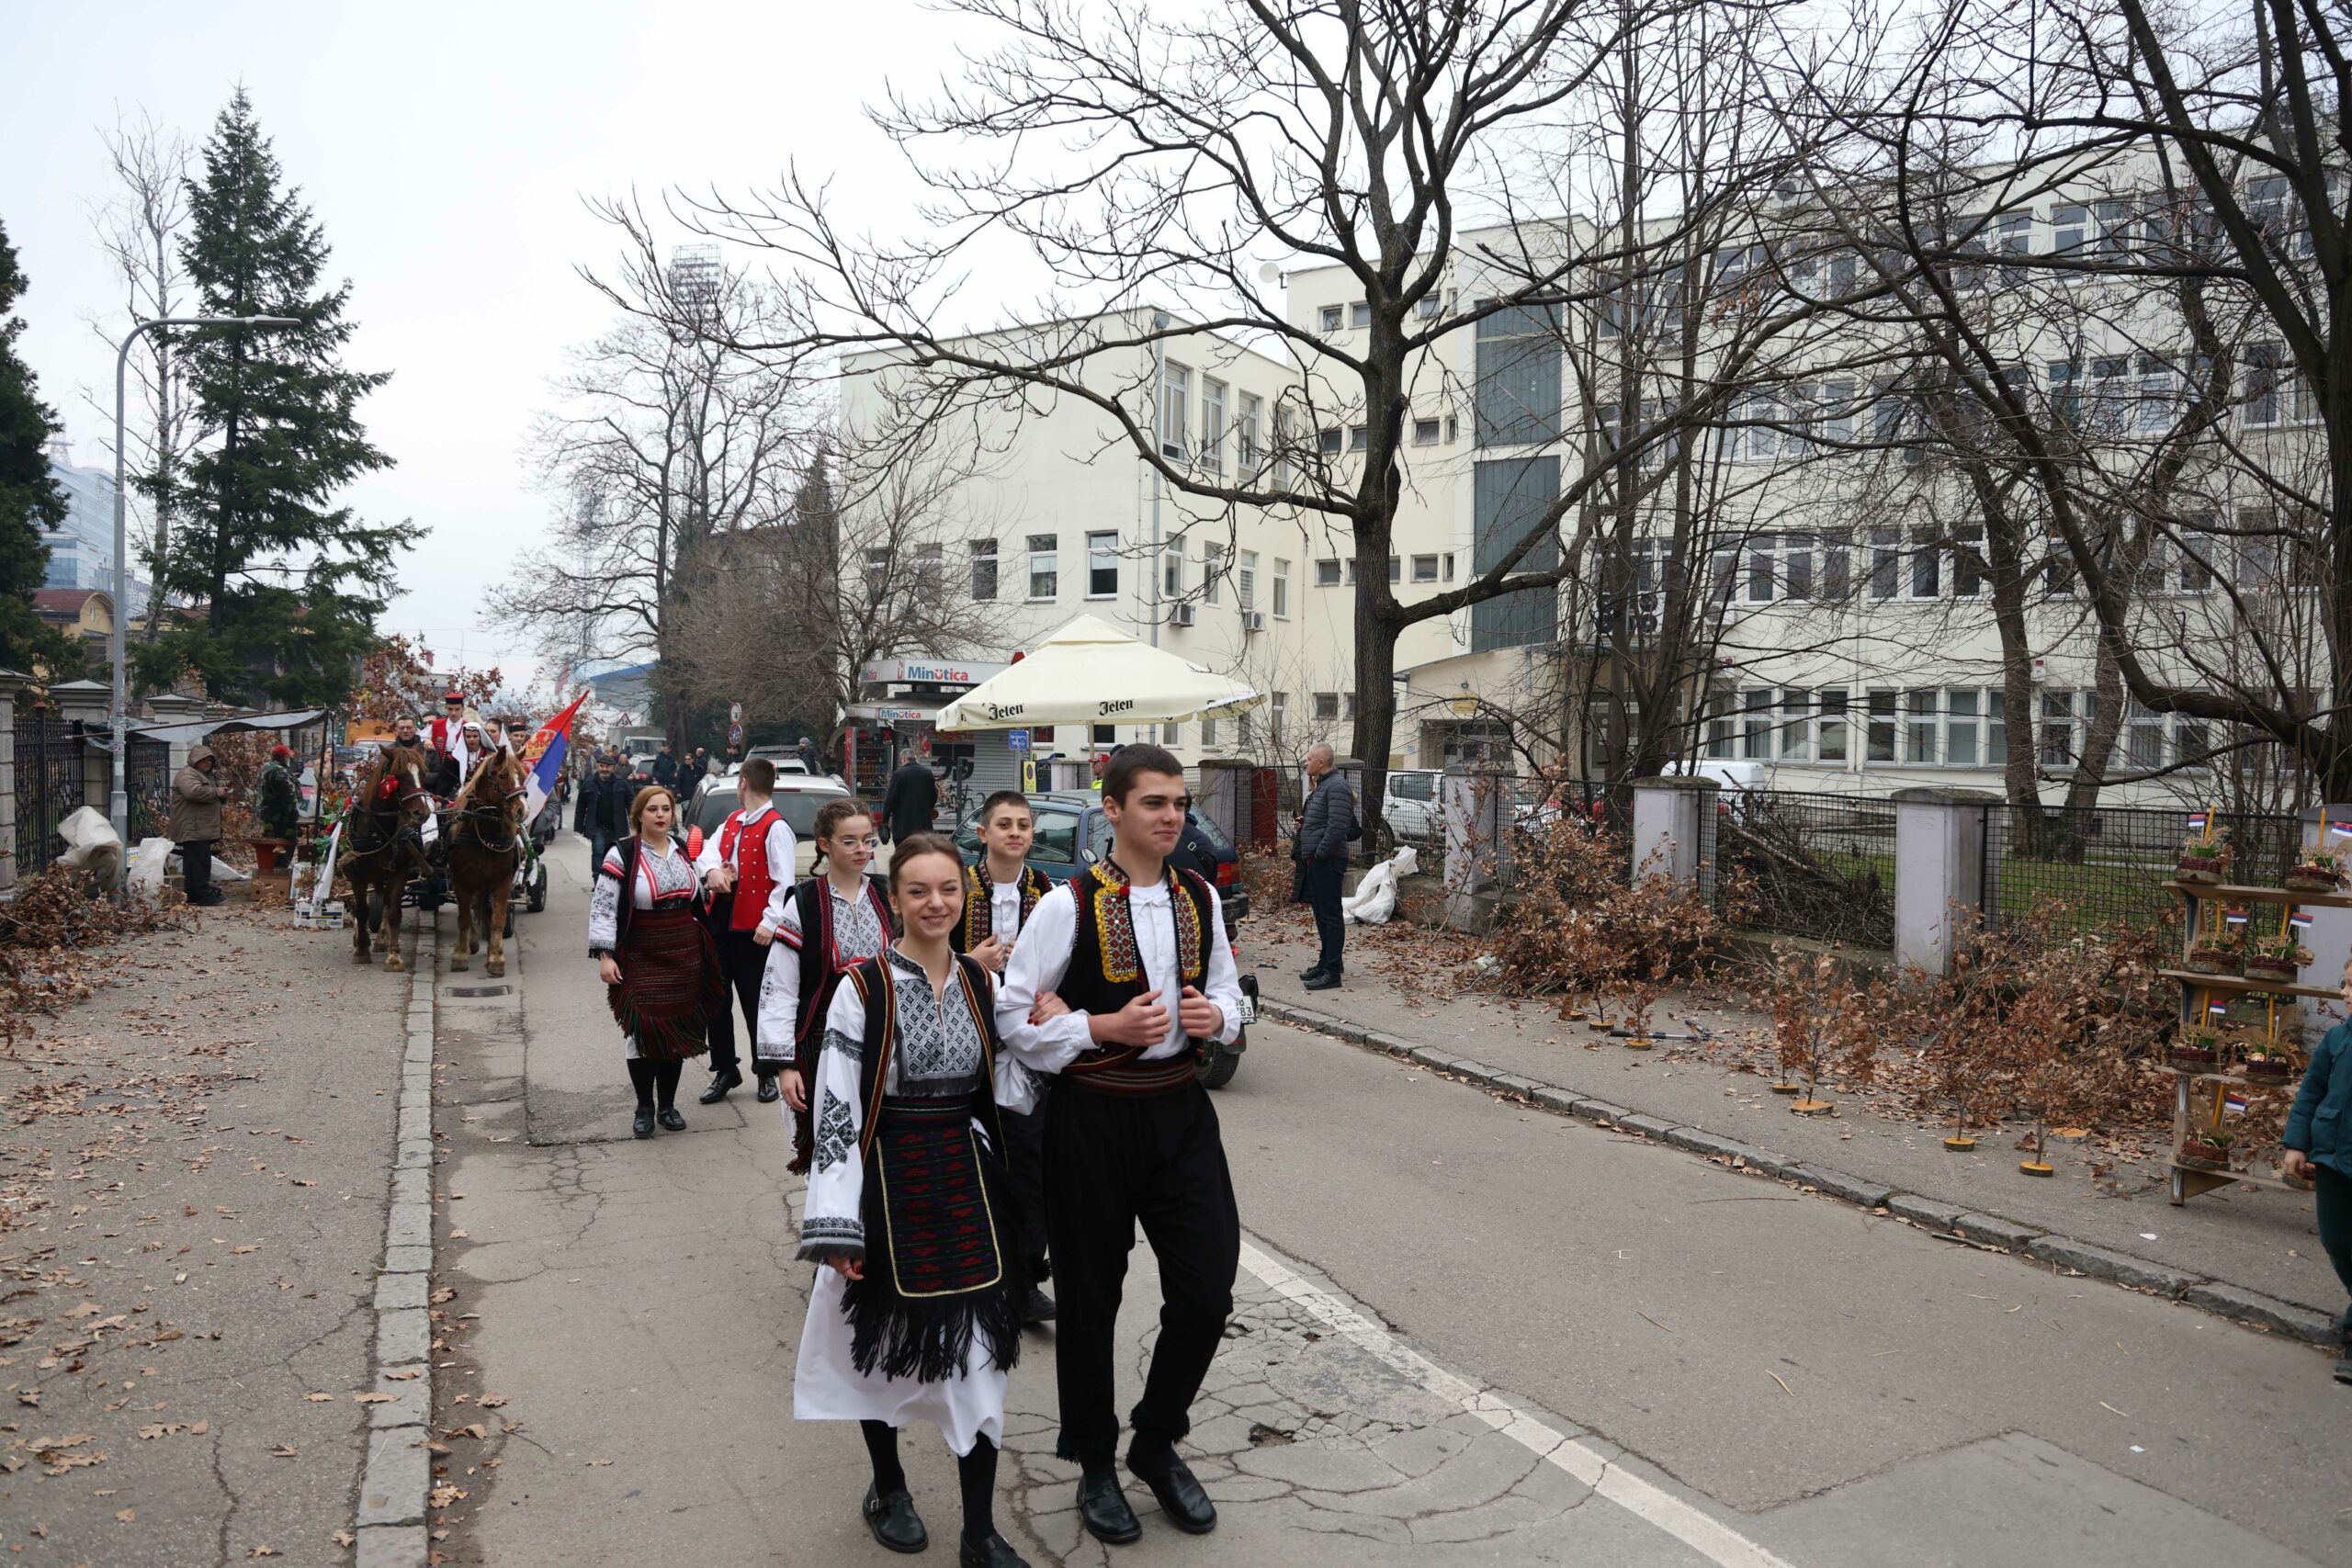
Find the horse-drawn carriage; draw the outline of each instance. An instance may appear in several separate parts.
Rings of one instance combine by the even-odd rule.
[[[387,746],[360,780],[345,815],[345,846],[339,867],[353,887],[355,959],[367,959],[371,940],[391,972],[404,968],[395,938],[401,910],[414,907],[432,918],[445,900],[458,908],[458,947],[449,963],[453,973],[467,970],[479,933],[488,938],[490,976],[504,974],[503,941],[513,934],[513,908],[517,897],[530,911],[545,908],[547,879],[539,854],[553,831],[552,814],[542,812],[537,824],[526,824],[527,771],[520,757],[503,746],[479,763],[453,800],[444,807],[427,788],[419,748]]]

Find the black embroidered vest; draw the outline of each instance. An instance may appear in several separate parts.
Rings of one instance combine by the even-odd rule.
[[[985,876],[985,856],[978,862],[965,867],[965,912],[951,931],[951,945],[957,953],[967,953],[993,935],[993,888]],[[1024,863],[1019,875],[1019,919],[1023,926],[1052,885],[1045,875]]]
[[[1092,1014],[1114,1014],[1150,987],[1136,944],[1125,874],[1107,860],[1077,874],[1069,884],[1076,904],[1076,934],[1070,961],[1057,991],[1072,1009]],[[1204,986],[1207,968],[1207,942],[1223,938],[1211,931],[1212,896],[1206,883],[1195,874],[1170,867],[1165,873],[1171,881],[1170,906],[1174,917],[1180,985]]]

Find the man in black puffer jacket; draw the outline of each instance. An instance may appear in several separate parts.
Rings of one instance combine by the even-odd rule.
[[[1308,749],[1305,765],[1313,786],[1303,807],[1294,855],[1300,867],[1302,889],[1314,912],[1319,941],[1318,962],[1301,976],[1308,990],[1333,988],[1341,984],[1345,924],[1341,909],[1343,878],[1350,840],[1355,836],[1355,800],[1346,780],[1335,768],[1333,748],[1319,741]]]
[[[591,845],[591,881],[611,846],[628,834],[628,810],[633,795],[627,781],[619,776],[611,753],[599,755],[594,773],[580,784],[572,829],[589,839]]]

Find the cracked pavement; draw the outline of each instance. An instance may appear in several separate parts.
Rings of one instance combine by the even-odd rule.
[[[1542,1563],[1821,1565],[2049,1561],[2085,1564],[2352,1562],[2352,1518],[2334,1484],[2352,1410],[2316,1354],[2139,1294],[1957,1246],[1666,1149],[1535,1113],[1338,1043],[1268,1026],[1218,1104],[1248,1233],[1236,1313],[1185,1446],[1222,1518],[1204,1540],[1177,1535],[1133,1483],[1144,1540],[1112,1550],[1083,1535],[1074,1513],[1074,1467],[1056,1459],[1051,1331],[1034,1335],[1012,1382],[999,1525],[1034,1563]],[[867,1477],[862,1445],[844,1426],[792,1421],[790,1376],[812,1270],[793,1259],[798,1188],[780,1117],[748,1095],[706,1109],[681,1092],[689,1131],[632,1141],[617,1037],[584,954],[584,846],[559,839],[549,908],[522,919],[504,994],[451,998],[480,976],[442,977],[438,1285],[449,1292],[435,1376],[445,1560],[507,1565],[647,1561],[684,1550],[708,1563],[883,1562],[855,1511]],[[939,1552],[953,1548],[954,1466],[934,1432],[916,1427],[900,1448]],[[1158,1294],[1148,1247],[1131,1261],[1121,1398],[1138,1388]]]

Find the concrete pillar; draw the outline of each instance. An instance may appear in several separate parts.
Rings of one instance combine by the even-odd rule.
[[[2314,907],[2307,908],[2313,923],[2301,934],[2303,944],[2314,954],[2312,964],[2302,968],[2297,976],[2300,984],[2333,991],[2338,988],[2347,958],[2352,958],[2352,909]],[[2333,824],[2352,825],[2352,804],[2331,804],[2324,809],[2330,830],[2321,829],[2321,808],[2308,808],[2301,813],[2301,843],[2304,848],[2332,848],[2340,852],[2352,850],[2352,835],[2333,833]],[[2344,1019],[2346,1010],[2341,1001],[2306,998],[2302,1012],[2306,1043],[2314,1043],[2336,1022]]]
[[[1448,769],[1441,781],[1444,886],[1446,890],[1445,924],[1459,930],[1484,930],[1498,890],[1508,879],[1510,799],[1505,778],[1492,773],[1473,773],[1458,765]]]
[[[1369,818],[1370,813],[1363,795],[1364,766],[1361,761],[1351,758],[1335,758],[1333,766],[1345,781],[1353,802],[1360,829]],[[1368,836],[1349,845],[1348,861],[1352,866],[1366,863],[1372,846]]]
[[[0,892],[14,886],[19,872],[16,863],[17,782],[14,715],[17,696],[30,684],[30,678],[20,671],[0,668],[0,713],[10,720],[0,731]]]
[[[1895,791],[1895,957],[1899,965],[1916,965],[1938,976],[1950,972],[1956,912],[1980,912],[1984,903],[1984,829],[1986,809],[2001,806],[2000,796],[1983,791],[1916,787]]]
[[[1708,853],[1713,837],[1708,831],[1715,812],[1720,785],[1714,780],[1700,776],[1672,775],[1636,780],[1631,784],[1634,799],[1631,857],[1634,877],[1662,875],[1676,883],[1712,891],[1713,869]]]

